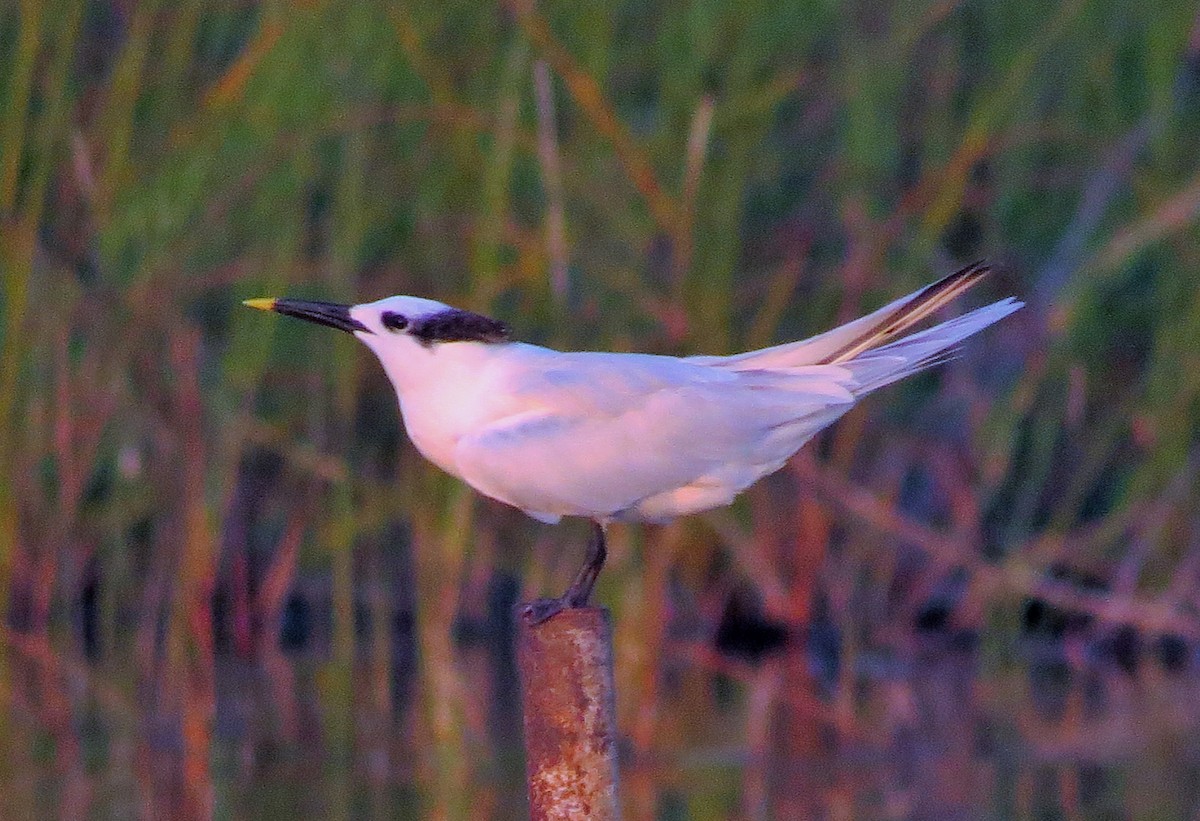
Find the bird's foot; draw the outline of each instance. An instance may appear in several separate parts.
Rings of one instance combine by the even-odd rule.
[[[517,610],[518,616],[533,626],[542,624],[572,605],[567,602],[565,596],[556,598],[543,598],[519,604]]]
[[[518,615],[534,626],[542,624],[565,610],[585,607],[589,606],[590,590],[580,590],[573,585],[562,596],[555,598],[543,598],[519,604],[517,608]]]
[[[517,608],[518,615],[534,626],[541,624],[567,609],[587,607],[590,596],[590,585],[588,590],[578,590],[576,585],[572,585],[562,596],[555,598],[543,598],[519,604]]]
[[[534,626],[541,624],[565,610],[587,607],[595,581],[605,561],[606,553],[604,527],[596,521],[593,525],[593,536],[589,548],[587,561],[563,595],[559,597],[539,599],[518,605],[517,611],[519,616]]]

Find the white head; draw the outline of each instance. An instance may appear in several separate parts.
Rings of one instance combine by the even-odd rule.
[[[351,333],[370,348],[380,360],[396,388],[403,389],[406,376],[423,370],[431,364],[439,348],[448,344],[467,343],[489,345],[507,342],[510,331],[505,323],[482,315],[451,307],[436,301],[412,296],[393,296],[373,302],[350,306],[340,304],[290,299],[247,299],[244,304],[259,309],[272,311],[340,329]]]

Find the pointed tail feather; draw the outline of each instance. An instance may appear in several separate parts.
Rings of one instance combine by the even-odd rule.
[[[870,314],[808,339],[725,357],[709,356],[690,357],[688,361],[734,370],[788,368],[808,365],[837,363],[851,359],[873,347],[886,344],[976,283],[991,270],[980,261],[967,266],[928,286],[888,304]]]
[[[918,291],[896,308],[886,313],[860,334],[815,364],[834,364],[849,361],[869,350],[879,348],[898,338],[902,333],[957,297],[982,279],[990,272],[990,268],[982,262],[975,262]]]
[[[838,363],[852,372],[858,384],[852,389],[855,395],[860,396],[939,363],[963,340],[1020,309],[1025,304],[1011,297],[969,312],[964,315],[866,352],[849,361]]]

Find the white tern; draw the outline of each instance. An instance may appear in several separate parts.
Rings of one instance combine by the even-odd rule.
[[[526,618],[539,623],[568,607],[585,607],[606,555],[604,528],[611,521],[661,521],[727,504],[759,478],[778,470],[812,436],[847,412],[862,395],[944,360],[956,344],[1023,306],[1009,297],[916,333],[901,334],[980,280],[990,269],[977,262],[859,319],[812,338],[730,356],[679,357],[633,353],[563,352],[512,340],[506,323],[424,298],[399,295],[354,306],[285,298],[246,300],[248,305],[349,331],[376,354],[397,393],[401,414],[411,441],[427,459],[485,495],[516,507],[541,522],[555,523],[563,516],[587,517],[594,525],[586,563],[562,597],[539,600],[525,607]]]

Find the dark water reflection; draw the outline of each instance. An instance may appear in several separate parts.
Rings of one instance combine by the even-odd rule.
[[[1195,669],[1188,655],[1143,652],[1127,667],[1053,645],[1017,647],[997,664],[970,642],[939,637],[914,641],[909,659],[863,656],[818,681],[811,658],[797,648],[752,667],[685,642],[670,646],[652,743],[637,753],[636,725],[624,752],[623,792],[629,818],[1193,818],[1200,810],[1200,710]],[[201,676],[139,672],[135,657],[93,661],[17,635],[8,643],[3,781],[7,818],[397,818],[458,817],[503,819],[523,817],[523,776],[514,690],[492,647],[463,640],[455,667],[467,684],[460,746],[467,761],[466,796],[437,794],[443,767],[431,740],[435,721],[410,661],[382,664],[368,652],[347,665],[313,653],[218,654],[212,667],[211,699]]]

